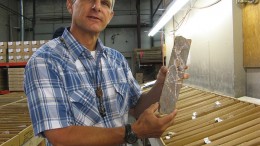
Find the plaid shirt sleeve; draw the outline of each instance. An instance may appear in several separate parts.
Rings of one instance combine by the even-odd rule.
[[[70,110],[70,102],[69,102],[66,94],[63,89],[63,84],[61,81],[57,72],[57,68],[55,65],[55,61],[47,57],[47,60],[40,57],[32,57],[28,63],[25,69],[24,90],[27,96],[30,114],[33,125],[35,135],[45,136],[41,133],[46,130],[65,127],[72,125],[74,120],[72,114]]]
[[[128,82],[130,86],[130,98],[131,96],[130,101],[130,108],[136,107],[135,106],[137,103],[141,95],[140,85],[138,83],[133,76],[131,71],[128,65],[127,66],[127,72]]]

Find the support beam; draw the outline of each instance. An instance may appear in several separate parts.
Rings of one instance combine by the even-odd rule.
[[[136,4],[137,14],[137,47],[140,48],[141,48],[141,30],[140,15],[140,0],[136,0]]]
[[[150,19],[150,26],[153,27],[153,0],[150,0],[150,16],[151,14]],[[155,38],[151,37],[150,38],[151,47],[155,46],[154,45],[154,39]]]
[[[20,20],[20,40],[23,41],[24,41],[24,27],[25,29],[24,22],[24,9],[23,0],[20,0],[20,15],[21,13]]]
[[[161,0],[157,6],[153,14],[152,15],[152,19],[156,13],[157,12],[159,8],[162,3],[163,0]]]
[[[33,40],[35,40],[35,33],[36,19],[36,0],[33,0],[33,17],[32,22],[33,36]]]

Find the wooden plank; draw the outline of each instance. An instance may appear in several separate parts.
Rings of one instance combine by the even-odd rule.
[[[199,140],[215,134],[237,126],[242,124],[240,123],[245,123],[246,121],[250,121],[259,117],[260,112],[259,108],[254,108],[254,110],[249,112],[250,111],[245,112],[239,116],[236,116],[232,118],[219,123],[215,123],[214,125],[211,125],[211,129],[206,130],[202,132],[192,131],[191,132],[195,134],[193,135],[180,140],[175,141],[174,138],[174,137],[167,142],[170,142],[166,145],[171,146],[182,146],[191,143],[191,142]]]
[[[249,4],[250,5],[246,5],[243,9],[243,25],[244,51],[244,67],[260,67],[260,43],[260,4],[255,5]]]
[[[179,95],[179,99],[178,100],[180,101],[185,99],[186,98],[193,98],[193,96],[200,94],[208,94],[204,92],[199,90],[193,90],[188,92],[182,93],[183,94]]]
[[[29,141],[22,145],[23,146],[45,146],[45,139],[40,137],[34,136],[36,137],[31,138]]]
[[[260,136],[260,130],[257,129],[260,129],[260,124],[257,125],[253,126],[243,130],[227,136],[216,141],[214,141],[209,145],[219,145],[226,146],[237,145],[245,141],[248,141],[256,138]]]
[[[243,123],[241,125],[228,129],[224,131],[208,137],[211,142],[212,140],[212,145],[216,145],[221,143],[217,143],[217,140],[220,140],[218,141],[224,143],[225,141],[224,142],[225,137],[229,136],[235,133],[236,133],[240,132],[239,133],[243,130],[247,129],[251,127],[255,128],[257,128],[253,126],[255,125],[259,125],[260,123],[260,118],[258,118],[254,119],[254,120]],[[187,145],[188,146],[201,145],[205,144],[203,140],[199,140],[197,141],[196,141]]]
[[[232,112],[232,110],[240,110],[239,107],[242,108],[243,104],[239,104],[239,103],[231,106],[225,107],[227,108],[222,108],[213,112],[209,112],[209,114],[197,117],[196,119],[192,120],[191,115],[190,116],[189,120],[181,122],[178,123],[174,125],[175,126],[166,130],[174,130],[174,131],[179,133],[179,132],[183,133],[184,132],[188,129],[191,130],[203,128],[203,126],[208,125],[215,123],[214,119],[218,117],[222,117],[220,118],[224,120],[230,119],[230,112]],[[229,116],[224,116],[227,115]]]
[[[203,94],[198,94],[194,96],[190,96],[192,97],[185,99],[187,100],[183,100],[177,101],[180,103],[177,103],[177,108],[180,109],[178,108],[183,109],[189,107],[193,105],[198,104],[202,102],[204,102],[213,98],[215,98],[216,102],[217,100],[221,100],[221,98],[217,99],[218,96],[217,96],[213,94],[209,94],[205,93]]]
[[[260,144],[260,137],[257,137],[257,138],[244,142],[238,145],[239,146],[254,146],[258,145],[259,146]]]
[[[232,108],[234,109],[222,109],[224,110],[214,112],[209,114],[205,116],[199,117],[199,118],[195,120],[191,120],[180,124],[178,125],[174,125],[177,127],[183,127],[183,129],[181,130],[173,129],[170,131],[174,131],[176,134],[174,137],[174,141],[182,139],[186,137],[189,137],[196,134],[194,133],[200,133],[202,129],[205,130],[209,130],[211,126],[212,125],[216,123],[215,118],[219,117],[223,120],[225,120],[229,119],[229,117],[225,117],[224,119],[223,115],[230,113],[228,112],[230,111],[238,109],[241,106],[237,105],[236,105]],[[208,127],[208,129],[204,129],[204,127]],[[169,131],[170,129],[167,129],[167,133]],[[193,131],[195,131],[194,132],[190,132]],[[227,107],[230,108],[232,107]]]
[[[28,126],[32,125],[31,124],[30,116],[29,114],[26,96],[25,96],[24,92],[11,92],[13,93],[2,95],[0,97],[0,134],[1,134],[6,136],[0,136],[4,138],[1,143],[5,143],[2,145],[6,146],[15,145],[13,146],[22,145],[19,143],[23,143],[32,136],[32,128],[28,129]]]
[[[177,118],[176,116],[176,121],[180,122],[181,121],[191,120],[194,112],[196,112],[196,116],[197,118],[213,112],[221,109],[236,103],[240,101],[233,101],[228,99],[224,99],[225,101],[220,107],[216,107],[212,105],[206,105],[202,107],[198,108],[200,109],[195,109],[189,113],[185,113],[185,116],[182,116],[181,118]]]
[[[205,96],[209,98],[205,98],[204,101],[200,102],[196,104],[193,104],[189,106],[185,107],[179,109],[178,107],[178,102],[177,104],[177,108],[180,113],[185,113],[189,111],[194,111],[194,109],[197,109],[208,104],[214,104],[218,101],[222,100],[221,97],[223,98],[222,96],[212,95],[206,95],[208,96]],[[220,99],[218,98],[219,96],[220,98]]]

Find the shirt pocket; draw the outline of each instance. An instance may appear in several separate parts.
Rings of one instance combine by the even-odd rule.
[[[70,95],[70,100],[72,108],[73,116],[74,114],[75,124],[77,125],[94,126],[100,123],[102,119],[101,118],[98,111],[97,106],[96,100],[95,98],[95,94],[94,90],[88,89],[78,89],[80,90],[73,91]]]
[[[116,96],[117,104],[117,108],[119,112],[120,116],[124,115],[127,111],[128,113],[130,100],[129,97],[129,84],[124,82],[120,82],[122,83],[118,83],[114,84],[115,92],[117,93]]]

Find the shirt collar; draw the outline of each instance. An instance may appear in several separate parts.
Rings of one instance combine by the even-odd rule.
[[[65,41],[68,48],[67,48],[71,54],[73,58],[75,61],[81,56],[83,52],[86,52],[86,57],[92,57],[90,51],[85,47],[79,43],[67,29],[65,29],[62,35],[62,37]],[[99,52],[101,51],[103,56],[106,58],[107,56],[107,50],[105,46],[103,45],[102,41],[98,38],[97,42],[96,47],[97,52]]]

